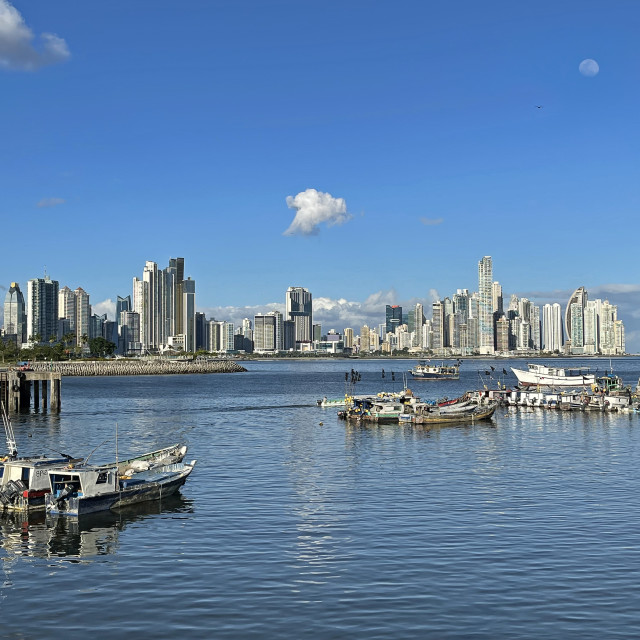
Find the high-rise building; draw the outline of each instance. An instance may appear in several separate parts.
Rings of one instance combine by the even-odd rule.
[[[69,331],[71,333],[76,334],[76,299],[74,291],[67,286],[66,286],[58,291],[58,314],[59,318],[67,320]],[[74,344],[78,344],[76,339]]]
[[[6,339],[12,339],[18,347],[27,342],[27,321],[25,300],[18,283],[12,282],[5,296],[4,307],[4,333]]]
[[[432,334],[431,339],[431,347],[434,351],[438,351],[444,347],[444,308],[441,301],[437,300],[432,303],[432,317],[431,330]]]
[[[493,300],[493,281],[492,258],[489,256],[485,256],[478,262],[479,302],[479,353],[482,355],[492,354],[495,349],[494,345]]]
[[[75,312],[76,324],[75,328],[76,340],[76,345],[81,346],[86,345],[89,338],[96,337],[93,333],[91,327],[91,306],[89,300],[89,295],[80,286],[74,291],[75,301]],[[101,330],[98,335],[101,335]]]
[[[398,305],[386,305],[386,309],[385,314],[386,318],[386,332],[391,333],[395,333],[396,327],[402,324],[402,307]]]
[[[574,345],[578,345],[576,353],[582,353],[583,345],[583,330],[584,320],[583,315],[588,299],[588,294],[582,285],[574,291],[567,304],[565,312],[565,339],[570,348],[570,353],[574,352]],[[573,334],[575,322],[576,331],[580,334],[574,338]],[[574,304],[578,306],[572,308]]]
[[[563,337],[562,313],[560,304],[555,303],[551,304],[545,304],[543,307],[543,334],[542,345],[544,350],[551,352],[561,351],[564,342]]]
[[[27,299],[27,340],[39,336],[41,342],[47,342],[52,336],[57,338],[58,320],[58,297],[59,285],[58,281],[52,280],[48,275],[43,278],[28,280]]]
[[[195,352],[195,338],[196,334],[195,319],[196,310],[195,293],[196,281],[189,278],[182,281],[182,327],[183,331],[180,335],[184,335],[184,350],[187,352]]]
[[[345,328],[344,331],[344,348],[352,349],[353,347],[354,336],[352,328]]]
[[[293,321],[295,326],[295,343],[312,342],[312,295],[307,289],[300,287],[288,287],[286,294],[286,320]]]

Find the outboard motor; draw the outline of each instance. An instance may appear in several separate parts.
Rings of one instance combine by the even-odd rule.
[[[73,493],[75,489],[72,484],[67,484],[64,488],[56,498],[56,502],[57,506],[61,505],[63,501]]]

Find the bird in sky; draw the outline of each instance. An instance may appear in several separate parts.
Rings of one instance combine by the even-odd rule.
[[[535,105],[536,108],[541,109],[544,107],[541,105]]]

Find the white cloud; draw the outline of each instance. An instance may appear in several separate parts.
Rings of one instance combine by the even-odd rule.
[[[320,224],[325,222],[328,226],[339,225],[353,218],[347,211],[345,199],[340,198],[334,198],[331,194],[318,191],[312,188],[299,193],[295,196],[287,196],[286,201],[289,208],[297,210],[294,219],[283,235],[314,235],[318,233]]]
[[[443,220],[443,218],[430,219],[425,217],[421,217],[420,219],[423,224],[427,226],[433,226],[437,225],[442,224]]]
[[[91,305],[92,313],[98,315],[104,315],[106,312],[108,320],[114,320],[115,318],[116,303],[112,299],[108,299],[101,302],[97,303]]]
[[[43,33],[38,39],[25,23],[20,13],[6,0],[0,0],[0,68],[23,70],[34,70],[43,66],[67,60],[71,55],[64,39],[50,33]]]
[[[37,207],[41,208],[46,207],[51,207],[59,205],[65,203],[65,200],[61,198],[51,197],[49,198],[43,198],[37,203]]]

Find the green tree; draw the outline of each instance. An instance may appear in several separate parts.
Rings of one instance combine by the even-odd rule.
[[[98,356],[113,355],[117,347],[117,345],[112,342],[107,340],[103,337],[97,337],[89,340],[89,348],[92,355]]]

